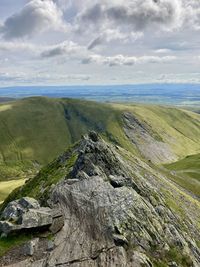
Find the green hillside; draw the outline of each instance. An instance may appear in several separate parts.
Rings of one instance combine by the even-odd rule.
[[[110,120],[117,121],[117,118],[114,118],[115,112],[107,105],[99,105],[95,103],[75,100],[58,100],[43,98],[29,98],[12,103],[0,106],[0,141],[1,161],[8,162],[19,160],[35,160],[42,164],[47,163],[50,161],[68,146],[79,139],[88,129],[96,129],[100,132],[105,132],[109,127]]]
[[[197,154],[200,150],[200,115],[192,112],[172,107],[168,107],[152,105],[141,105],[131,105],[127,107],[120,105],[114,105],[117,109],[121,109],[121,111],[127,110],[131,112],[137,116],[140,122],[146,122],[162,141],[170,146],[170,147],[179,158],[182,158],[190,154]]]
[[[181,160],[171,164],[164,166],[169,170],[170,170],[173,175],[172,178],[180,185],[186,189],[189,190],[195,194],[200,197],[200,153],[196,155],[188,156],[185,158]]]
[[[0,180],[8,179],[12,176],[16,176],[19,170],[18,166],[24,166],[24,163],[30,170],[30,162],[38,163],[43,165],[51,161],[62,152],[71,144],[80,139],[82,134],[84,134],[90,129],[95,129],[109,139],[115,142],[121,142],[125,147],[128,141],[120,125],[121,121],[119,112],[108,105],[76,100],[63,99],[51,99],[38,97],[21,100],[7,104],[0,105],[0,172]],[[116,140],[113,139],[115,134]]]

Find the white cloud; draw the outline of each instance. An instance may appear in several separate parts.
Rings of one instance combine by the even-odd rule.
[[[45,58],[49,58],[58,56],[69,55],[72,57],[74,57],[78,54],[80,55],[86,51],[86,49],[71,41],[65,41],[59,44],[46,47],[42,53],[41,52],[41,57]]]
[[[200,66],[200,61],[198,57],[200,53],[198,32],[200,28],[200,0],[92,0],[21,0],[17,1],[9,0],[3,0],[3,6],[0,0],[0,18],[5,20],[0,22],[0,57],[2,76],[5,82],[11,79],[17,83],[21,78],[35,81],[34,76],[41,83],[54,81],[58,83],[66,81],[86,81],[91,76],[90,82],[97,83],[108,82],[116,78],[119,83],[139,81],[144,82],[155,80],[162,74],[167,74],[170,70],[176,78],[177,71],[184,74],[185,79],[189,79],[189,73],[197,71]],[[140,71],[144,72],[138,78],[134,75]],[[74,73],[70,76],[66,78],[66,73]],[[134,71],[130,68],[125,67],[134,65]],[[82,73],[84,76],[82,80],[78,73]],[[108,66],[117,66],[108,70]],[[16,68],[20,73],[15,73]],[[166,63],[170,63],[170,67]]]
[[[16,82],[21,81],[25,79],[26,79],[26,74],[24,73],[17,72],[13,73],[5,72],[0,72],[0,81],[3,82],[9,82],[11,81]]]
[[[39,59],[43,58],[44,59],[57,57],[61,56],[65,57],[67,56],[71,58],[76,58],[80,59],[88,54],[88,52],[87,48],[79,45],[78,44],[71,41],[64,41],[64,42],[53,45],[38,45],[31,43],[15,41],[16,42],[8,42],[2,41],[4,42],[0,42],[0,52],[6,53],[7,51],[8,55],[14,54],[18,54],[21,58],[21,53],[29,53],[32,57],[33,55],[32,59]]]
[[[123,43],[132,42],[130,43],[134,42],[139,39],[143,36],[143,33],[141,32],[132,32],[128,33],[122,32],[121,33],[119,29],[108,29],[103,32],[89,44],[88,48],[89,50],[94,48],[99,45],[109,43],[112,41],[120,41]]]
[[[108,57],[99,55],[92,55],[88,57],[83,59],[82,62],[83,64],[87,64],[94,63],[112,66],[131,66],[136,64],[155,63],[168,63],[176,59],[176,57],[172,56],[166,56],[162,57],[154,56],[144,56],[140,57],[130,56],[119,55],[113,56]]]
[[[66,41],[53,45],[39,45],[31,43],[25,42],[18,42],[20,41],[10,42],[3,41],[1,42],[0,43],[0,52],[5,53],[9,56],[13,54],[19,56],[20,58],[22,53],[26,54],[29,53],[32,59],[41,59],[41,58],[45,59],[59,57],[63,56],[64,58],[69,57],[67,58],[79,59],[79,60],[91,53],[87,50],[87,47],[81,46],[71,41]]]
[[[17,52],[22,51],[25,52],[23,51],[28,51],[35,52],[36,51],[38,46],[36,47],[34,44],[22,42],[0,42],[0,51]]]
[[[134,31],[140,31],[152,26],[161,28],[166,29],[171,29],[179,27],[182,19],[182,2],[179,0],[139,0],[131,1],[133,0],[121,1],[114,0],[112,1],[105,0],[101,1],[94,2],[87,8],[83,12],[79,14],[78,21],[81,27],[86,26],[87,23],[90,23],[94,26],[103,27],[101,26],[105,24],[124,25],[128,26]]]
[[[161,48],[163,49],[158,49],[154,51],[155,53],[160,54],[168,54],[172,52],[172,50],[165,48]]]
[[[126,56],[122,55],[106,56],[98,54],[96,54],[91,51],[86,49],[86,47],[82,46],[81,46],[76,43],[66,41],[64,42],[53,46],[49,46],[43,49],[41,53],[41,57],[44,58],[52,58],[61,56],[65,58],[68,58],[75,59],[82,62],[83,64],[87,64],[94,63],[101,65],[118,66],[131,66],[136,64],[155,63],[165,63],[170,62],[176,59],[176,57],[174,56],[168,56],[168,55],[160,57],[158,56]]]
[[[79,15],[81,20],[87,20],[95,22],[101,22],[107,20],[111,21],[118,24],[126,24],[138,29],[143,29],[146,27],[158,25],[159,27],[170,28],[177,28],[186,24],[189,26],[198,28],[200,24],[200,4],[199,0],[142,0],[128,0],[124,1],[118,0],[102,0],[94,1],[90,0],[84,11]]]
[[[44,0],[46,1],[38,0],[32,0],[25,5],[20,11],[7,18],[3,24],[0,28],[0,32],[5,39],[10,39],[27,37],[49,30],[63,30],[67,27],[63,23],[62,17],[62,13],[55,3],[50,0]]]
[[[193,0],[187,1],[189,0],[183,0],[184,8],[184,16],[186,25],[191,27],[195,29],[196,30],[200,30],[200,1],[198,0]]]
[[[53,75],[49,73],[43,72],[39,72],[35,71],[33,72],[25,71],[27,72],[18,71],[14,70],[16,71],[4,72],[0,72],[0,80],[2,84],[9,82],[13,84],[17,83],[24,84],[31,84],[33,81],[37,83],[50,83],[48,84],[55,83],[62,83],[70,82],[68,83],[86,82],[90,80],[91,78],[91,75],[73,73],[69,74],[59,73],[57,73]]]

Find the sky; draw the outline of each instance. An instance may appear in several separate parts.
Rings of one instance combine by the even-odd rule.
[[[200,0],[194,0],[16,0],[0,0],[0,87],[23,85],[95,85],[118,84],[159,83],[200,83]]]

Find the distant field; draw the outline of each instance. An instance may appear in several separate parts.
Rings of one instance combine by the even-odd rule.
[[[200,107],[200,84],[139,84],[137,85],[116,85],[94,86],[38,86],[14,87],[0,88],[0,97],[22,98],[26,97],[35,96],[45,96],[53,98],[62,98],[64,97],[81,99],[92,100],[103,102],[109,101],[110,102],[125,102],[146,103],[159,104],[170,105],[183,106],[187,107],[189,106]]]
[[[6,197],[16,188],[21,186],[25,183],[25,179],[21,179],[19,180],[13,180],[4,182],[0,182],[0,203],[3,202]]]

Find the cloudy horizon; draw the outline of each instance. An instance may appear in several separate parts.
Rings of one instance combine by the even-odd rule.
[[[0,5],[0,87],[19,85],[53,85],[94,84],[127,84],[150,83],[200,83],[200,49],[198,36],[200,32],[200,2],[196,0],[125,0],[92,0],[42,0],[1,0]]]

